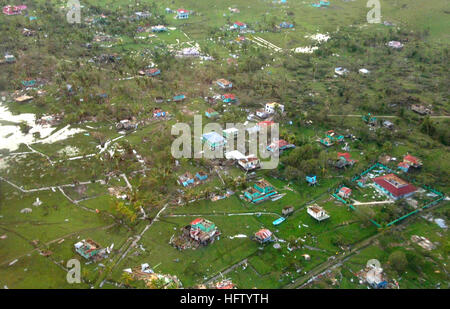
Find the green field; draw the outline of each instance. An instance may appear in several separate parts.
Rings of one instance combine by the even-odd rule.
[[[46,143],[39,138],[29,145],[22,144],[16,149],[0,149],[0,288],[119,288],[142,287],[138,282],[127,280],[123,270],[147,263],[158,273],[175,275],[189,288],[219,280],[222,274],[240,288],[367,288],[354,276],[372,257],[379,260],[391,281],[395,279],[400,288],[448,288],[448,230],[425,218],[425,213],[449,222],[448,199],[395,225],[385,224],[412,210],[408,207],[396,217],[383,216],[383,210],[375,211],[375,219],[383,225],[378,229],[363,215],[333,198],[331,194],[341,185],[351,185],[351,179],[385,155],[398,158],[389,165],[393,170],[407,152],[418,157],[424,162],[422,169],[407,174],[419,184],[426,184],[448,196],[450,173],[450,111],[448,82],[449,2],[444,0],[420,1],[394,0],[381,2],[382,20],[395,25],[367,24],[367,1],[331,1],[330,8],[313,8],[310,1],[288,1],[284,4],[266,0],[231,1],[181,0],[144,1],[116,0],[82,0],[82,24],[66,23],[64,1],[23,1],[29,8],[29,15],[39,17],[32,21],[26,16],[0,16],[0,54],[13,53],[17,63],[0,66],[0,104],[15,114],[32,113],[38,118],[44,115],[62,114],[62,121],[55,126],[55,132],[68,125],[85,131],[53,143]],[[171,156],[172,125],[182,122],[192,125],[194,113],[203,115],[210,106],[220,114],[219,123],[245,123],[249,113],[273,101],[284,103],[286,112],[272,116],[280,125],[280,136],[297,146],[283,153],[277,169],[257,171],[254,179],[237,167],[204,159],[176,159]],[[208,246],[180,251],[169,245],[169,239],[198,216],[213,221],[221,232],[220,238]],[[268,180],[284,198],[253,205],[240,198],[244,190],[261,178]],[[74,244],[89,237],[105,248],[115,244],[108,257],[96,264],[85,260],[74,251]],[[233,82],[232,92],[239,100],[238,105],[209,104],[203,98],[225,93],[212,82],[223,77]],[[83,283],[73,285],[66,282],[67,262],[75,258],[81,261]],[[207,172],[208,180],[194,187],[184,188],[176,182],[179,175]],[[269,228],[278,239],[279,249],[272,243],[261,245],[250,238],[261,228]],[[327,148],[317,142],[329,129],[346,136],[344,142]],[[333,165],[345,145],[356,163],[353,167],[340,170]],[[306,212],[307,206],[315,202],[329,213],[330,219],[319,223]],[[198,45],[202,55],[214,58],[176,58],[173,52]],[[370,188],[355,189],[353,198],[361,202],[380,200]],[[41,95],[34,89],[25,89],[20,82],[28,78],[45,80]],[[427,237],[436,246],[428,252],[411,241],[412,234]],[[161,75],[151,78],[138,76],[138,72],[152,63],[161,69]],[[162,23],[170,29],[166,33],[136,32],[138,27],[146,28]],[[391,255],[399,250],[406,255],[407,266],[395,268]],[[431,116],[423,117],[410,110],[413,103],[431,107]],[[138,123],[137,128],[124,133],[115,126],[123,119]],[[179,20],[165,8],[192,10],[189,19]],[[292,206],[295,211],[278,227],[271,222],[281,217],[284,206]],[[228,29],[236,20],[246,23],[250,32],[242,33]],[[117,38],[117,42],[93,43],[94,36],[101,33]],[[377,116],[376,130],[363,122],[362,116],[370,113]],[[323,268],[332,269],[325,277],[303,285]],[[210,194],[223,194],[228,190],[235,192],[229,197],[212,203]],[[167,111],[171,117],[156,120],[152,117],[155,108]],[[293,48],[318,46],[313,54],[294,53]],[[141,20],[131,19],[136,11],[149,11],[153,16]],[[26,93],[35,97],[31,102],[17,103],[13,98]],[[385,45],[394,39],[404,43],[402,50],[393,50]],[[416,195],[421,208],[433,199],[424,193]],[[304,177],[312,174],[318,176],[318,185],[309,187]],[[104,63],[98,60],[101,55],[116,55],[121,59]],[[328,34],[329,41],[320,43],[309,37],[318,34]],[[336,67],[345,67],[351,72],[344,77],[333,74]],[[38,31],[35,37],[22,36],[23,27]],[[102,14],[107,15],[104,23],[88,23],[86,19],[96,19]],[[186,94],[186,100],[177,104],[171,100],[176,94]],[[382,120],[391,120],[395,129],[383,129]],[[278,29],[282,21],[294,24],[293,29]],[[358,74],[360,68],[370,69],[370,75]],[[9,120],[0,118],[0,127],[10,125]],[[234,40],[241,35],[247,39],[240,45]],[[127,196],[123,199],[112,194],[116,190]],[[240,13],[233,13],[227,8],[238,8]],[[213,122],[203,116],[203,124]],[[41,206],[32,205],[39,197]],[[157,97],[163,98],[163,103],[155,103]],[[75,154],[63,153],[74,148]],[[14,123],[24,131],[24,124]],[[65,90],[71,84],[73,92]]]

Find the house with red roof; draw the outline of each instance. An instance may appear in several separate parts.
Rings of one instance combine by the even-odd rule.
[[[249,156],[247,157],[246,157],[237,161],[238,165],[246,171],[249,171],[254,170],[260,167],[260,162],[259,158],[250,156]]]
[[[206,245],[206,244],[214,242],[215,239],[220,233],[218,229],[214,223],[204,218],[197,218],[191,222],[189,234],[191,238],[197,241],[201,244]]]
[[[150,68],[148,69],[147,69],[139,71],[139,74],[142,76],[147,76],[151,77],[159,75],[161,73],[160,69],[156,68]]]
[[[189,17],[190,11],[183,9],[179,9],[177,10],[177,14],[176,18],[179,19],[188,19]]]
[[[418,168],[422,166],[422,161],[416,157],[408,154],[404,156],[403,161],[404,162],[405,162],[409,165],[413,167]]]
[[[289,148],[295,148],[295,145],[291,144],[289,144],[286,140],[282,139],[275,141],[269,145],[267,146],[267,150],[273,152],[277,151],[282,151]]]
[[[348,153],[342,153],[338,152],[338,156],[337,154],[338,159],[335,165],[338,168],[343,168],[349,166],[353,166],[356,161],[352,159],[350,154]]]
[[[349,188],[347,187],[343,187],[339,190],[338,195],[344,198],[349,198],[352,192],[353,191]]]
[[[396,175],[392,173],[386,175],[380,176],[373,179],[374,185],[377,190],[389,197],[395,200],[408,197],[412,195],[417,191],[416,187],[410,184]]]
[[[8,6],[3,7],[3,13],[6,15],[18,15],[22,13],[22,11],[26,10],[27,8],[27,6],[26,5],[22,5],[18,6],[6,5]]]
[[[351,155],[348,153],[342,153],[338,152],[338,159],[343,158],[347,161],[351,161]]]
[[[256,240],[261,243],[265,243],[271,241],[272,239],[272,233],[270,230],[266,229],[260,229],[259,231],[255,233],[255,240]]]
[[[274,121],[266,120],[267,121],[262,121],[258,123],[258,127],[268,127],[272,126],[275,122]]]
[[[233,103],[237,101],[237,100],[234,94],[230,93],[227,93],[221,96],[223,102],[226,103]]]
[[[407,172],[408,172],[410,165],[406,162],[402,161],[404,162],[400,162],[398,165],[398,169],[399,169],[406,173]]]
[[[238,21],[234,22],[234,23],[232,27],[234,29],[246,29],[247,27],[247,25],[246,24],[239,21]]]

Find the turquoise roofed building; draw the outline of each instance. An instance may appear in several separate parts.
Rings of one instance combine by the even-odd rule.
[[[309,185],[316,185],[317,183],[317,176],[315,175],[308,175],[310,176],[306,176],[306,180]]]
[[[202,135],[202,139],[203,143],[207,145],[211,150],[216,150],[214,149],[222,147],[225,145],[226,141],[223,136],[215,132],[210,132]]]
[[[83,240],[79,242],[74,245],[75,249],[76,252],[86,259],[90,259],[94,258],[100,254],[102,250],[99,244],[90,239],[86,239],[88,240]]]
[[[244,191],[244,197],[249,201],[253,203],[258,203],[263,201],[276,194],[278,193],[274,190],[274,188],[270,183],[263,179],[259,181],[258,181],[251,187]]]

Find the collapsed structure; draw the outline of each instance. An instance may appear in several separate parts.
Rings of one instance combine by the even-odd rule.
[[[136,280],[144,281],[147,288],[154,289],[177,289],[182,288],[182,284],[180,280],[176,276],[164,274],[156,273],[154,271],[149,265],[148,263],[144,263],[139,267],[124,269],[124,272],[129,273]]]
[[[316,204],[315,204],[307,207],[307,213],[319,222],[324,220],[330,218],[330,217],[326,211],[323,208]]]
[[[105,257],[107,251],[105,248],[101,248],[99,244],[94,241],[90,239],[84,240],[83,238],[83,240],[74,244],[75,251],[79,254],[86,259],[91,260],[97,261]]]
[[[220,232],[217,227],[214,223],[204,218],[197,218],[188,225],[184,227],[181,235],[175,238],[173,236],[170,241],[171,244],[178,249],[181,250],[189,248],[196,248],[200,246],[205,246],[209,244],[214,242],[219,236]]]

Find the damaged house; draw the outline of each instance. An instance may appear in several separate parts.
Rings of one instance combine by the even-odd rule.
[[[411,106],[411,110],[416,113],[422,115],[428,115],[432,113],[432,111],[428,108],[423,105],[420,105],[414,104]]]
[[[214,223],[206,219],[202,218],[198,218],[191,222],[190,227],[190,237],[198,242],[203,245],[206,245],[213,242],[217,237],[220,233]]]
[[[24,10],[27,10],[27,6],[26,5],[22,5],[16,6],[8,5],[3,7],[3,13],[6,15],[12,16],[13,15],[17,15],[21,14]]]
[[[265,112],[268,114],[274,114],[276,110],[279,110],[282,114],[284,111],[284,105],[274,102],[269,103],[265,104]]]
[[[124,130],[128,131],[133,130],[137,128],[137,124],[136,123],[131,121],[127,119],[123,120],[120,121],[120,122],[116,124],[116,129],[120,130]]]
[[[229,81],[225,79],[218,79],[216,82],[216,83],[220,88],[225,89],[231,89],[233,86],[232,82]]]
[[[14,55],[6,54],[4,57],[4,59],[0,60],[0,64],[11,64],[16,62],[16,59]]]
[[[205,115],[206,117],[211,119],[212,118],[217,118],[219,115],[219,113],[213,109],[212,108],[208,108],[205,112]]]
[[[233,103],[237,102],[237,99],[235,95],[231,93],[227,93],[223,95],[222,94],[221,98],[224,103]]]
[[[156,68],[147,68],[149,69],[145,69],[138,72],[140,74],[138,75],[152,77],[162,74],[161,73],[160,69]]]
[[[269,145],[267,146],[267,150],[271,152],[275,152],[277,151],[281,152],[287,149],[295,148],[295,146],[294,144],[290,144],[286,141],[282,139],[275,141]]]
[[[186,187],[192,184],[194,184],[195,180],[192,174],[188,172],[186,172],[186,173],[178,177],[178,183],[183,186]]]
[[[260,159],[254,156],[249,156],[238,160],[237,163],[239,167],[240,167],[247,172],[250,171],[260,168]]]
[[[212,222],[204,218],[197,218],[188,225],[184,227],[180,236],[171,238],[170,243],[179,250],[183,250],[189,248],[197,248],[200,246],[205,246],[209,244],[214,242],[221,234],[216,225]]]
[[[339,153],[338,151],[338,156],[337,154],[338,159],[335,164],[335,167],[340,169],[353,166],[354,165],[356,161],[352,159],[350,154],[348,153]]]
[[[330,218],[330,217],[326,211],[321,207],[316,204],[312,205],[307,207],[307,212],[308,214],[319,222],[324,220]]]
[[[94,241],[90,239],[86,239],[88,240],[83,240],[74,244],[75,251],[79,254],[86,259],[98,260],[102,258],[103,258],[106,253],[106,249],[102,249],[100,245]]]
[[[320,139],[319,142],[323,145],[327,147],[329,147],[333,145],[337,142],[339,143],[344,141],[344,136],[340,135],[338,135],[333,131],[335,130],[330,130],[326,132],[326,136],[325,137]]]
[[[406,173],[407,172],[408,172],[411,167],[417,169],[422,167],[422,161],[416,157],[408,154],[404,156],[403,161],[398,164],[398,169],[399,169]]]
[[[271,231],[267,229],[262,229],[255,233],[254,238],[257,241],[262,244],[263,243],[269,242],[272,241],[272,237],[273,235]]]

